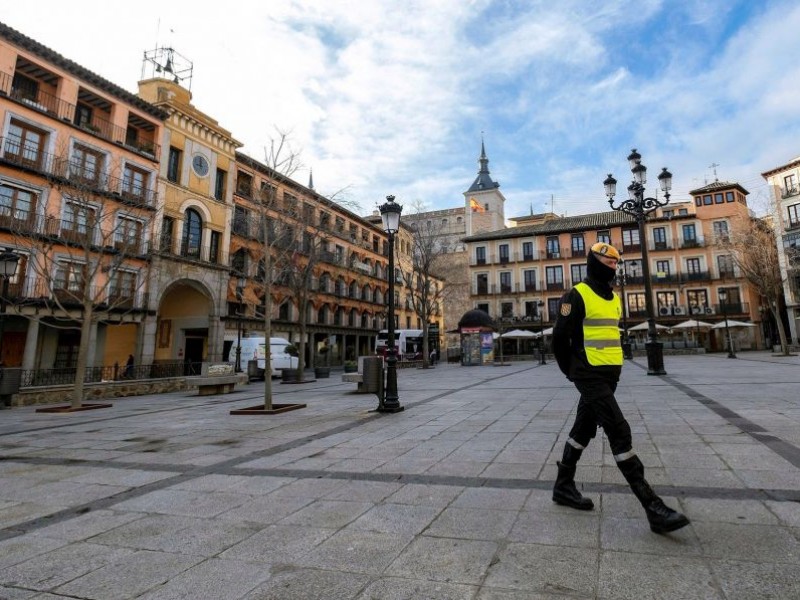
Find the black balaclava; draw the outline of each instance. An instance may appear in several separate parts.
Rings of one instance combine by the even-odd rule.
[[[589,251],[587,259],[587,282],[594,291],[603,298],[610,299],[613,297],[613,291],[610,284],[616,275],[616,270],[602,263],[597,257],[594,252]]]

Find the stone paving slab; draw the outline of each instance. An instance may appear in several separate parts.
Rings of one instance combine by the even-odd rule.
[[[596,504],[593,512],[578,512],[551,503],[550,492],[558,460],[575,412],[576,393],[553,364],[517,363],[501,368],[445,366],[399,372],[399,392],[406,411],[391,415],[374,413],[375,396],[357,394],[333,378],[299,386],[276,386],[276,401],[306,403],[308,408],[268,418],[231,416],[229,410],[259,402],[261,386],[248,385],[227,396],[199,398],[178,393],[115,400],[111,409],[64,415],[41,414],[24,407],[0,412],[0,598],[50,600],[58,598],[362,599],[427,598],[486,600],[665,598],[800,598],[800,358],[743,352],[735,363],[720,355],[666,357],[667,377],[648,377],[641,358],[627,363],[617,392],[649,479],[667,503],[687,513],[693,524],[668,536],[650,533],[644,514],[617,469],[601,430],[584,454],[577,473],[579,486]]]

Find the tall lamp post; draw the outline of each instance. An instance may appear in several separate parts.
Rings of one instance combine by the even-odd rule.
[[[386,197],[387,202],[380,206],[380,211],[384,230],[388,235],[388,319],[386,383],[386,388],[383,402],[378,405],[378,412],[386,412],[395,413],[405,409],[400,403],[397,388],[397,361],[395,341],[395,300],[394,296],[395,278],[394,253],[394,236],[399,230],[400,218],[403,207],[396,203],[393,194]]]
[[[2,380],[4,375],[4,366],[2,351],[6,311],[6,304],[9,292],[9,287],[10,279],[15,276],[20,256],[7,247],[0,255],[0,275],[3,279],[2,290],[0,294],[0,380]],[[10,396],[1,398],[0,409],[10,405]]]
[[[620,202],[618,206],[613,206],[617,182],[610,173],[604,183],[605,193],[611,208],[633,216],[637,221],[642,252],[642,263],[645,291],[645,301],[648,325],[648,341],[646,347],[648,366],[648,375],[665,375],[663,356],[663,345],[657,341],[650,275],[650,268],[647,249],[645,224],[648,214],[668,204],[672,182],[672,174],[664,167],[658,177],[661,189],[664,193],[664,200],[645,196],[646,168],[641,161],[641,156],[634,148],[628,158],[634,179],[628,187],[629,199]]]
[[[726,335],[728,343],[728,353],[727,358],[734,359],[737,357],[734,351],[732,339],[730,333],[726,303],[728,295],[726,290],[722,289],[718,291],[718,295],[725,322]]]
[[[620,290],[622,305],[622,318],[623,324],[622,343],[623,357],[626,359],[631,359],[633,358],[631,346],[628,336],[627,317],[627,304],[625,294],[626,274],[624,261],[620,260],[618,264],[617,276],[620,286]]]
[[[239,277],[236,289],[236,296],[238,305],[237,316],[237,343],[235,359],[235,372],[239,373],[242,372],[241,363],[241,348],[242,328],[242,324],[243,310],[242,312],[243,295],[246,282],[245,277]]]
[[[540,328],[540,365],[546,365],[545,356],[545,346],[543,330],[544,330],[543,323],[543,319],[544,311],[543,313],[544,303],[542,300],[537,300],[537,309],[539,314]]]

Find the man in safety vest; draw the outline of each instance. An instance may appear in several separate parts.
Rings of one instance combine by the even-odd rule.
[[[690,522],[684,515],[667,507],[645,480],[643,464],[632,449],[631,428],[622,413],[614,396],[623,362],[618,325],[622,310],[620,299],[613,291],[611,285],[620,256],[616,248],[607,243],[599,242],[592,246],[587,258],[587,278],[562,297],[553,335],[553,350],[560,369],[573,382],[580,393],[576,419],[564,448],[562,460],[558,464],[558,474],[553,493],[553,502],[581,510],[592,510],[593,502],[579,493],[574,482],[577,463],[583,451],[595,435],[598,426],[603,427],[617,465],[645,510],[652,532],[661,533],[677,530]]]

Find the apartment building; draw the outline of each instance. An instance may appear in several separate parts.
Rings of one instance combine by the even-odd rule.
[[[774,208],[773,221],[779,253],[779,262],[784,285],[784,294],[786,302],[790,338],[795,343],[800,343],[800,157],[762,173],[772,191],[772,203]]]
[[[86,361],[89,366],[123,364],[134,349],[141,346],[149,311],[150,240],[160,200],[157,190],[165,112],[0,22],[0,245],[19,256],[15,277],[4,281],[6,313],[3,317],[2,363],[27,369],[58,370],[76,367],[82,326],[91,337]]]
[[[516,220],[517,226],[464,238],[469,251],[470,295],[473,305],[494,317],[517,320],[516,326],[537,330],[540,320],[551,325],[555,320],[561,295],[586,276],[585,258],[588,248],[598,240],[611,243],[622,251],[626,276],[624,302],[630,327],[642,321],[646,316],[641,244],[647,244],[652,287],[658,323],[668,326],[698,315],[705,321],[720,322],[726,314],[729,319],[760,321],[759,297],[734,266],[731,256],[716,244],[720,237],[726,236],[749,215],[746,200],[747,191],[736,183],[717,182],[690,192],[693,201],[670,204],[650,216],[645,228],[645,239],[640,238],[638,225],[632,217],[616,210],[571,217],[558,217],[551,214],[536,215]],[[759,327],[737,332],[738,347],[748,348],[761,344]],[[722,340],[712,337],[712,350]],[[720,290],[726,293],[724,304],[720,302]]]

